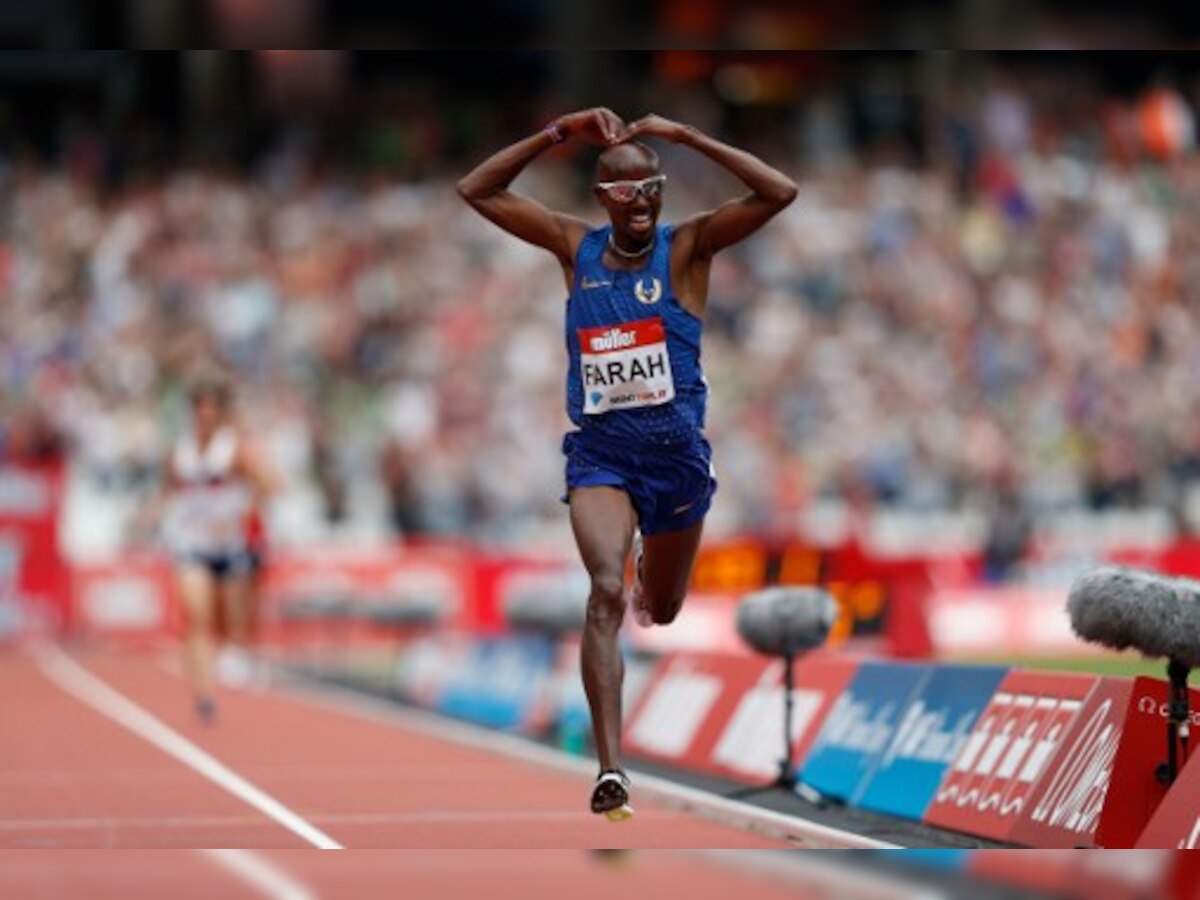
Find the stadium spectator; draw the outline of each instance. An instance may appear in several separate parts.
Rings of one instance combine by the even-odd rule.
[[[803,197],[765,238],[714,264],[705,363],[715,390],[710,436],[724,467],[711,530],[788,528],[816,501],[845,500],[845,484],[860,484],[875,505],[911,511],[984,509],[1001,470],[1012,468],[1003,506],[1031,519],[1060,511],[1171,504],[1200,478],[1200,437],[1191,422],[1200,399],[1200,229],[1192,212],[1200,201],[1200,162],[1188,155],[1163,161],[1132,159],[1118,129],[1101,127],[1101,97],[1063,97],[997,80],[979,103],[960,101],[945,116],[957,180],[931,164],[849,161],[804,180]],[[76,463],[102,491],[142,490],[181,415],[180,373],[214,353],[238,372],[248,420],[267,423],[262,440],[290,484],[309,485],[281,501],[285,542],[370,523],[380,532],[461,534],[522,540],[559,520],[557,472],[536,462],[561,430],[561,280],[553,266],[486,227],[458,203],[448,177],[409,182],[318,167],[292,145],[249,175],[185,166],[108,189],[84,167],[65,172],[18,164],[9,172],[9,224],[0,239],[0,364],[7,410],[36,405],[74,449]],[[577,170],[567,159],[533,173],[541,196],[568,196]],[[707,204],[679,188],[671,196],[672,216]],[[765,157],[787,159],[783,142]]]

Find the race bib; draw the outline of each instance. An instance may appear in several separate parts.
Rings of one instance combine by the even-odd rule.
[[[659,405],[670,402],[675,396],[673,376],[661,318],[657,317],[616,326],[578,329],[585,414],[593,415],[615,410]]]

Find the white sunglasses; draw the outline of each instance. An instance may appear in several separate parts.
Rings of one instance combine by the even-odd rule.
[[[612,200],[619,203],[631,203],[639,195],[649,199],[655,199],[660,195],[666,179],[665,173],[638,180],[628,180],[597,182],[595,186],[602,191]]]

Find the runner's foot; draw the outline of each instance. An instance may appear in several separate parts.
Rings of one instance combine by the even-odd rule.
[[[591,809],[593,813],[605,815],[610,821],[617,822],[627,820],[635,814],[629,800],[630,779],[621,770],[609,770],[599,773],[591,798]]]
[[[644,550],[643,538],[639,530],[634,537],[633,550],[635,561],[635,572],[634,581],[630,595],[630,604],[635,621],[640,627],[647,628],[653,626],[654,622],[645,593],[642,581]]]
[[[198,719],[205,725],[213,724],[216,717],[216,704],[212,697],[208,696],[196,697],[195,704],[195,712]]]

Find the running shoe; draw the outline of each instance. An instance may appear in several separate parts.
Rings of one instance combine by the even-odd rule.
[[[215,722],[216,714],[216,704],[212,697],[206,695],[197,697],[195,701],[195,713],[200,722],[205,725],[210,725]]]
[[[592,813],[602,814],[611,821],[618,822],[632,818],[634,811],[629,801],[630,780],[622,770],[610,770],[601,772],[596,781],[590,801]]]

